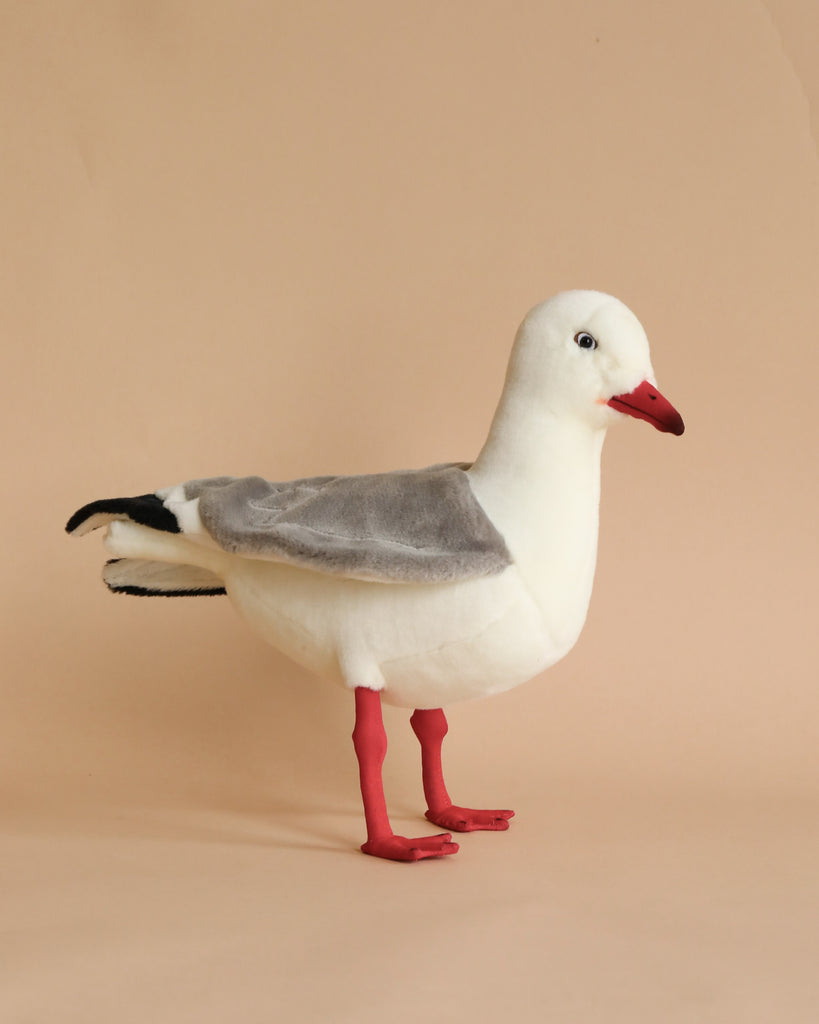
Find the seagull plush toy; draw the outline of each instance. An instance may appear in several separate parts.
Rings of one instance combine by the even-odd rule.
[[[104,566],[103,579],[113,592],[143,595],[227,594],[252,629],[299,664],[354,691],[355,701],[354,747],[358,760],[367,831],[363,852],[386,859],[411,861],[458,852],[450,832],[419,838],[394,835],[387,814],[381,771],[387,747],[380,702],[414,709],[410,722],[420,742],[427,818],[447,831],[507,830],[512,810],[474,810],[453,805],[444,783],[440,753],[447,726],[443,704],[485,696],[522,684],[562,658],[574,646],[586,617],[596,560],[601,451],[607,428],[626,414],[678,435],[684,431],[681,416],[657,390],[645,332],[636,317],[617,299],[595,291],[570,291],[547,300],[528,313],[517,334],[502,395],[486,442],[474,463],[442,464],[425,469],[346,477],[323,476],[273,484],[259,477],[198,479],[139,497],[97,500],[76,511],[65,528],[74,535],[106,526],[105,548],[115,557]]]

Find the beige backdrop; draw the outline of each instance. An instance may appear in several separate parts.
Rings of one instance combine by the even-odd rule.
[[[0,1015],[7,1022],[409,1021],[413,1019],[590,1022],[814,1022],[819,1011],[817,843],[817,335],[819,16],[811,0],[649,2],[232,2],[168,0],[5,2],[0,5],[2,97],[2,276],[4,639],[0,757],[3,814]],[[474,456],[490,422],[515,326],[529,306],[563,287],[595,287],[623,297],[648,328],[660,385],[688,423],[681,440],[626,422],[606,442],[598,577],[587,627],[576,650],[545,677],[495,700],[451,708],[447,775],[459,802],[516,807],[509,834],[467,836],[456,859],[407,867],[364,858],[348,695],[311,679],[251,637],[223,600],[145,601],[111,597],[99,581],[99,539],[69,542],[61,527],[84,501],[218,473],[287,476],[389,469]],[[403,712],[390,711],[387,785],[397,827],[424,832],[417,752]]]

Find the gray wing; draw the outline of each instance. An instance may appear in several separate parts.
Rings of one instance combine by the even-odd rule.
[[[357,476],[309,478],[274,484],[257,477],[200,479],[184,484],[187,499],[199,498],[199,513],[205,529],[226,551],[295,564],[321,572],[351,578],[382,582],[431,583],[469,579],[501,573],[512,561],[503,538],[475,499],[465,470],[469,464],[447,464],[426,469]]]

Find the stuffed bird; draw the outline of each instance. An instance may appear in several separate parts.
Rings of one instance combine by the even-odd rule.
[[[636,317],[618,300],[597,291],[572,291],[559,294],[531,310],[517,332],[501,397],[486,441],[474,463],[439,464],[426,469],[353,476],[321,476],[274,484],[259,477],[198,479],[137,497],[97,500],[73,514],[65,529],[76,536],[105,526],[105,547],[112,556],[103,569],[104,582],[115,593],[176,596],[226,594],[253,630],[300,665],[353,690],[355,703],[354,747],[358,760],[367,834],[363,852],[390,860],[411,861],[457,853],[451,831],[507,830],[513,811],[472,809],[452,804],[444,782],[440,753],[447,726],[443,705],[501,692],[525,682],[563,658],[579,638],[590,599],[597,549],[601,449],[608,426],[628,415],[666,432],[683,434],[682,417],[657,390],[645,332]],[[420,743],[426,818],[447,832],[411,839],[392,833],[384,795],[381,770],[387,747],[381,702],[413,709],[410,723]]]

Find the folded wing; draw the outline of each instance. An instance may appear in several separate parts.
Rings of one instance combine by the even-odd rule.
[[[506,544],[475,498],[463,464],[448,464],[420,470],[342,477],[316,477],[275,484],[258,477],[201,479],[183,484],[186,501],[198,500],[198,513],[205,530],[221,548],[240,555],[291,563],[320,572],[351,578],[385,582],[437,583],[486,576],[501,572],[512,562]]]

